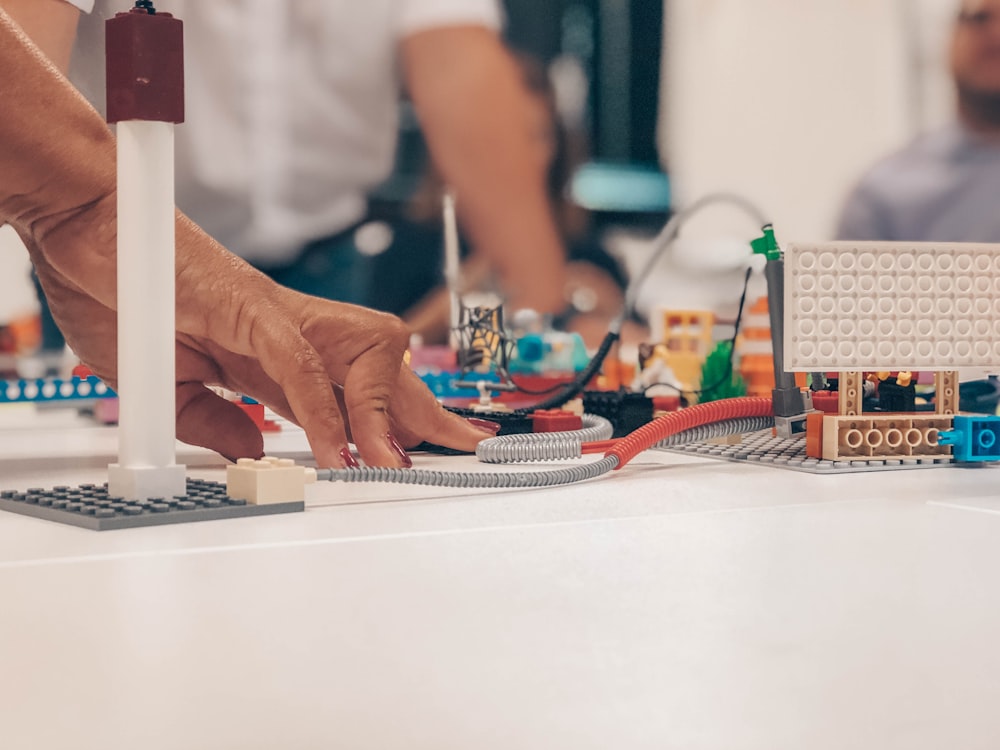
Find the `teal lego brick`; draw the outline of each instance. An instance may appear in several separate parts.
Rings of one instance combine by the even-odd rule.
[[[954,419],[954,429],[938,433],[938,443],[952,446],[952,454],[957,462],[989,462],[1000,461],[1000,417],[986,416],[956,415]]]

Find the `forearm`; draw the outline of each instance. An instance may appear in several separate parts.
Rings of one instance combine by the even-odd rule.
[[[529,100],[515,64],[495,35],[485,29],[439,29],[415,35],[404,42],[403,54],[408,83],[433,156],[446,181],[457,191],[459,215],[476,251],[485,255],[499,276],[510,303],[516,307],[530,307],[549,313],[563,308],[564,252],[554,221],[546,186],[547,160],[539,155],[538,136],[529,116]]]
[[[9,221],[21,231],[31,231],[41,218],[55,216],[87,204],[112,191],[114,187],[114,140],[106,124],[7,15],[0,9],[0,99],[4,104],[4,114],[0,122],[0,219]]]
[[[75,38],[79,12],[76,8],[63,0],[0,0],[0,6],[22,29],[62,73],[67,72]]]
[[[106,123],[0,9],[0,100],[5,106],[0,123],[0,222],[9,221],[24,239],[37,263],[44,246],[46,255],[44,264],[109,308],[116,309],[116,163],[114,138]],[[189,305],[191,296],[205,293],[214,283],[232,279],[234,272],[246,277],[248,283],[264,283],[260,278],[178,213],[177,246],[179,329],[202,330],[207,321],[188,319],[189,311],[204,309],[202,305]]]

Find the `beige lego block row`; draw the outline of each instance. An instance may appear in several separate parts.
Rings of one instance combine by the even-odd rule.
[[[938,445],[937,436],[939,431],[952,429],[953,421],[950,417],[935,415],[926,416],[913,414],[885,415],[867,414],[860,417],[828,415],[823,419],[823,439],[822,458],[835,461],[875,458],[936,458],[952,455],[950,446]]]
[[[939,371],[934,373],[935,383],[935,410],[937,414],[946,415],[953,415],[959,412],[959,382],[958,371]]]
[[[861,414],[863,399],[863,379],[861,371],[844,371],[839,374],[838,399],[839,414],[843,416],[855,416]]]
[[[249,503],[258,505],[300,501],[304,500],[304,485],[315,482],[317,477],[315,469],[296,465],[293,460],[269,457],[258,460],[247,458],[240,458],[235,465],[227,466],[227,494],[231,497],[245,500]]]

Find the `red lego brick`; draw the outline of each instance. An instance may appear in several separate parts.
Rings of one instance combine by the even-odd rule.
[[[135,9],[106,20],[107,119],[109,123],[133,120],[181,123],[184,117],[183,23],[168,13],[150,13],[145,10]]]
[[[537,433],[544,432],[557,432],[578,430],[582,429],[582,416],[563,410],[555,409],[553,410],[539,410],[532,413],[533,432]]]
[[[839,395],[837,392],[825,391],[816,391],[812,393],[813,407],[820,411],[831,414],[839,414]]]
[[[264,406],[259,403],[251,403],[235,402],[253,421],[257,428],[262,431],[265,429]]]
[[[822,459],[823,443],[823,430],[825,413],[821,412],[815,412],[807,415],[806,420],[806,453],[808,457],[813,458]]]
[[[652,399],[654,411],[672,412],[680,409],[680,396],[676,394],[653,396]]]

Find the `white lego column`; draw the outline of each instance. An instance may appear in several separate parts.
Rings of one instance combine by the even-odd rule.
[[[461,322],[460,255],[460,249],[455,204],[455,195],[449,188],[443,196],[444,255],[444,274],[449,293],[450,311],[450,322],[449,342],[452,349],[457,351],[460,345],[457,329]]]
[[[118,324],[118,391],[120,399],[119,462],[109,466],[109,494],[132,499],[184,495],[186,490],[185,467],[176,463],[175,440],[175,231],[174,182],[174,124],[166,122],[129,120],[117,124],[118,154],[118,252],[117,256]]]

